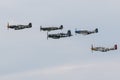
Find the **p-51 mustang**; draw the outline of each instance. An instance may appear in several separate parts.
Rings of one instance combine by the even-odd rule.
[[[98,33],[98,28],[96,28],[96,29],[92,31],[84,30],[75,30],[75,33],[78,34],[88,35],[94,33]]]
[[[62,33],[52,34],[48,34],[47,32],[47,39],[50,38],[57,39],[61,38],[68,37],[72,36],[71,31],[69,29],[67,33]]]
[[[32,23],[30,23],[27,25],[9,25],[9,22],[7,25],[8,30],[10,28],[16,30],[20,30],[26,28],[31,28],[32,27]]]
[[[109,48],[101,47],[93,47],[93,45],[91,46],[91,50],[94,51],[106,52],[112,50],[117,50],[117,44],[115,44],[114,47]]]
[[[40,32],[41,30],[45,31],[49,31],[56,30],[60,30],[61,29],[62,30],[63,29],[63,25],[59,26],[61,27],[44,27],[44,29],[41,25],[40,28]]]

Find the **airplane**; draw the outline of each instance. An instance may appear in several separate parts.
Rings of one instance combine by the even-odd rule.
[[[93,45],[91,46],[91,50],[94,51],[106,52],[112,50],[117,50],[117,44],[115,44],[114,47],[109,48],[103,47],[93,47]]]
[[[96,29],[92,31],[84,30],[75,30],[75,33],[78,34],[89,35],[89,34],[98,33],[98,28],[96,28]]]
[[[41,25],[40,28],[40,32],[41,30],[45,31],[49,31],[56,30],[60,30],[61,29],[62,30],[63,29],[63,25],[59,26],[61,27],[44,27],[44,29]]]
[[[71,31],[69,29],[67,33],[62,33],[52,34],[48,34],[48,31],[47,34],[47,40],[49,38],[58,39],[66,37],[68,37],[72,36]]]
[[[31,28],[32,27],[32,23],[30,23],[27,25],[9,25],[9,22],[7,25],[8,30],[10,28],[16,30],[20,30],[26,28]]]

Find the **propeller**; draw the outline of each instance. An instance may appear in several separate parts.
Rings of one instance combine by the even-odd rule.
[[[9,29],[9,21],[7,24],[7,29]]]
[[[92,54],[93,52],[93,45],[92,43],[91,48]]]
[[[75,35],[77,35],[76,30],[77,32],[77,28],[75,28]]]
[[[47,33],[47,41],[48,39],[48,31]]]
[[[40,32],[42,30],[42,26],[40,26]]]

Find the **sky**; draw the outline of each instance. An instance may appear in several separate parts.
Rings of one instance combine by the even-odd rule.
[[[120,80],[120,56],[119,51],[120,53],[119,46],[120,44],[119,39],[119,35],[120,23],[119,25],[120,17],[120,0],[8,0],[0,0],[0,57],[0,80]],[[49,33],[67,32],[67,30],[71,30],[73,36],[68,38],[56,39],[58,40],[50,39],[47,40],[47,33],[40,31],[40,26],[59,26],[61,25],[65,26],[63,30],[54,31]],[[112,47],[116,44],[118,45],[118,50],[114,51],[104,52],[106,53],[98,52],[94,52],[92,53],[90,49],[92,44],[95,46]],[[7,26],[8,21],[10,25],[15,24],[27,24],[32,21],[32,28],[28,29],[18,30],[8,30],[6,26]],[[98,27],[99,32],[96,34],[92,34],[87,36],[79,35],[75,35],[74,31],[76,28],[79,29],[93,30]]]

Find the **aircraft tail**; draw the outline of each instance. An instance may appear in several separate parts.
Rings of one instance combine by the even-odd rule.
[[[117,44],[114,45],[115,50],[117,50],[118,46],[117,48]]]
[[[71,32],[72,31],[68,30],[67,34],[69,37],[72,36]]]
[[[32,23],[27,24],[30,26],[28,27],[32,27]]]
[[[95,32],[98,33],[98,28],[97,29],[96,27]]]
[[[63,29],[63,25],[61,25],[59,29]]]

